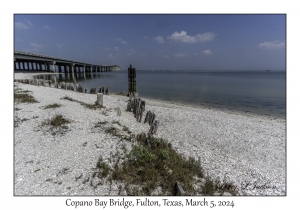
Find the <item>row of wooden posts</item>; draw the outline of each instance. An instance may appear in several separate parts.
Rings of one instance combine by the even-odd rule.
[[[143,114],[145,110],[145,101],[141,99],[138,97],[138,93],[133,93],[135,94],[130,93],[126,111],[133,111],[134,115],[138,122],[141,122]],[[149,139],[153,134],[155,134],[156,133],[159,125],[159,121],[155,119],[156,116],[154,112],[148,111],[147,112],[144,121],[144,123],[149,123],[150,127],[148,134]]]
[[[61,82],[59,83],[55,81],[53,82],[51,80],[37,79],[25,79],[17,80],[16,78],[15,82],[19,82],[21,83],[34,85],[41,86],[46,86],[51,87],[51,84],[52,82],[55,88],[57,88],[66,89],[79,92],[83,92],[87,93],[87,89],[84,89],[82,85],[80,84],[69,83]],[[108,87],[106,87],[106,88],[102,86],[101,88],[99,85],[98,93],[100,93],[108,95]],[[89,94],[95,94],[97,93],[97,89],[95,88],[90,88]]]

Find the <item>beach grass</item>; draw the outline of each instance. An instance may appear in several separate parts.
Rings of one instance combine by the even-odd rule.
[[[32,96],[27,93],[32,91],[25,91],[19,88],[15,88],[14,91],[14,97],[15,101],[19,102],[20,103],[38,103],[38,101]]]
[[[45,109],[51,109],[61,107],[61,105],[56,103],[55,103],[48,105],[43,108]]]
[[[120,167],[117,164],[112,174],[112,178],[115,180],[122,180],[129,184],[138,185],[142,185],[142,189],[138,191],[138,195],[150,195],[157,187],[161,187],[163,194],[170,195],[175,195],[175,184],[178,180],[185,190],[186,195],[193,195],[196,193],[193,185],[193,177],[196,176],[203,178],[203,170],[199,162],[192,158],[186,159],[172,148],[171,144],[160,138],[151,138],[151,148],[144,144],[135,145],[128,155],[126,161],[123,162]]]
[[[87,108],[92,109],[94,110],[99,109],[105,108],[105,106],[102,106],[98,104],[95,102],[94,104],[90,104],[82,102],[72,98],[66,96],[62,98],[62,99],[71,101],[76,102]]]

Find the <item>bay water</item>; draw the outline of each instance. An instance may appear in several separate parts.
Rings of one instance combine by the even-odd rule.
[[[136,88],[140,98],[148,98],[162,100],[176,103],[215,109],[220,109],[235,112],[241,112],[245,114],[252,114],[268,116],[275,118],[285,119],[286,115],[286,71],[136,71]],[[114,72],[73,73],[75,74],[65,73],[57,75],[36,76],[36,78],[50,79],[54,80],[54,76],[58,82],[62,81],[82,84],[88,91],[93,87],[108,87],[109,92],[118,93],[122,91],[128,92],[128,78],[127,71],[118,71]]]

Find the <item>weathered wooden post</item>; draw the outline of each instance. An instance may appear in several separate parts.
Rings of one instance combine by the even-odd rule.
[[[129,95],[131,93],[135,93],[136,91],[136,71],[134,67],[133,69],[131,63],[130,66],[128,69],[128,91]]]
[[[97,104],[103,106],[103,93],[97,93]]]
[[[108,87],[106,87],[106,95],[108,95]]]

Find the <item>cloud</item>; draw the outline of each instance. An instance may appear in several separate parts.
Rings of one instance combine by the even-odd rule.
[[[31,21],[26,19],[24,19],[24,22],[26,22],[28,26],[29,25],[31,27],[33,27],[33,25]]]
[[[124,40],[120,38],[116,39],[116,40],[123,44],[127,44],[128,43]]]
[[[25,24],[21,22],[16,22],[15,25],[16,28],[21,29],[27,29],[30,27]]]
[[[46,25],[42,28],[49,30],[47,29],[50,29],[50,27]]]
[[[145,36],[144,39],[147,39],[149,37]]]
[[[168,55],[163,55],[164,58],[170,58],[170,56]]]
[[[120,51],[118,47],[115,47],[114,50],[119,52]]]
[[[266,41],[262,43],[258,44],[258,48],[267,49],[281,49],[285,47],[285,42],[281,42],[278,40],[276,41],[266,42]]]
[[[194,56],[198,56],[198,53],[194,53]]]
[[[211,50],[209,49],[205,50],[203,52],[204,55],[212,55],[213,54]]]
[[[186,31],[181,31],[180,33],[176,31],[170,36],[168,36],[168,39],[175,41],[187,43],[191,43],[204,42],[213,40],[216,35],[212,32],[207,32],[202,34],[198,34],[194,36],[188,36]]]
[[[42,48],[43,46],[41,44],[31,43],[28,45],[34,48]]]
[[[132,49],[130,49],[131,54],[132,53],[135,53],[136,51]]]
[[[109,54],[107,58],[111,59],[114,58],[113,54]]]
[[[163,37],[161,36],[157,36],[157,38],[156,36],[154,40],[158,42],[159,43],[164,43],[165,42]]]
[[[20,39],[16,39],[17,40],[15,41],[22,42],[24,41]]]
[[[32,22],[26,19],[24,19],[24,21],[15,22],[15,27],[19,29],[29,29],[30,27],[34,27],[33,26]]]
[[[187,57],[189,56],[185,53],[186,54],[181,53],[177,53],[173,55],[175,56],[173,57],[178,57],[179,58],[183,57]]]
[[[105,50],[110,50],[110,48],[106,47],[105,46]]]

